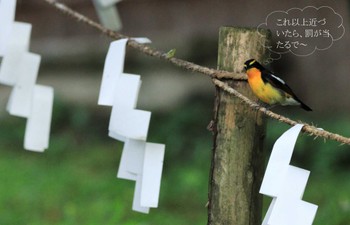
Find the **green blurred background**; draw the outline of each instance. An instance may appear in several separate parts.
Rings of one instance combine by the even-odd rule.
[[[206,128],[213,116],[214,89],[209,78],[181,70],[160,61],[142,55],[132,50],[128,50],[125,71],[142,75],[143,85],[141,89],[138,108],[152,111],[148,141],[166,143],[166,151],[159,205],[158,209],[152,209],[149,216],[131,211],[134,182],[116,179],[122,144],[107,136],[110,108],[96,105],[104,59],[110,40],[87,26],[77,23],[37,0],[18,0],[16,20],[33,23],[31,51],[43,55],[38,83],[55,86],[55,96],[50,147],[43,154],[24,151],[23,146],[25,120],[7,115],[5,108],[10,88],[0,85],[0,224],[53,225],[93,224],[154,225],[192,225],[207,224],[207,204],[208,179],[212,146],[212,135]],[[154,42],[154,46],[165,50],[177,48],[177,56],[215,69],[217,53],[217,35],[219,27],[223,25],[258,26],[272,10],[306,6],[304,1],[287,2],[269,1],[262,3],[258,1],[198,1],[125,0],[117,5],[124,25],[123,32],[129,35],[150,37]],[[313,113],[307,113],[297,108],[276,108],[272,110],[297,120],[302,120],[345,136],[350,136],[350,105],[348,88],[350,67],[348,32],[329,50],[316,53],[306,58],[287,55],[274,63],[274,67],[306,103],[315,109]],[[299,137],[291,164],[312,170],[303,200],[319,205],[314,225],[348,225],[350,220],[350,147],[331,141],[326,141],[303,134]],[[274,142],[289,126],[268,119],[266,145],[266,161]],[[348,30],[348,1],[309,1],[307,5],[328,4],[343,16],[345,29]],[[96,20],[94,9],[90,1],[62,1]],[[265,198],[265,211],[271,199]]]

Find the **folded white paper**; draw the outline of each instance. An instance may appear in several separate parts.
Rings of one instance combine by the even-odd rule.
[[[118,106],[113,106],[111,114],[109,128],[110,134],[116,134],[116,136],[111,136],[111,137],[125,142],[125,138],[140,140],[146,140],[151,116],[151,112],[147,111],[139,110],[133,110],[121,108],[118,108]]]
[[[306,202],[301,200],[303,195],[308,178],[310,173],[309,171],[292,166],[289,166],[288,172],[278,197],[274,199],[273,209],[267,217],[267,219],[271,225],[276,224],[296,225],[305,224],[311,224],[314,219],[317,210],[317,206]]]
[[[266,213],[266,214],[263,220],[262,225],[268,225],[271,223],[268,223],[269,220],[273,210],[274,210],[274,207],[277,199],[278,198],[274,197],[271,202],[267,212]]]
[[[14,21],[15,15],[16,0],[0,0],[0,57],[2,57],[0,68],[0,83],[3,84],[13,86],[7,105],[7,111],[12,115],[27,118],[26,131],[24,141],[24,149],[41,152],[48,148],[52,109],[53,99],[53,88],[39,85],[35,85],[41,59],[40,55],[29,53],[30,36],[32,27],[31,24]]]
[[[103,26],[111,30],[117,31],[121,29],[122,29],[122,25],[119,13],[118,12],[116,7],[114,6],[104,7],[99,4],[95,4],[96,0],[94,2],[95,7],[98,17],[101,22]]]
[[[4,56],[7,46],[9,42],[9,39],[11,35],[11,32],[15,15],[16,0],[1,0],[0,3],[0,56]]]
[[[120,163],[117,177],[122,179],[133,180],[137,182],[134,195],[133,210],[148,213],[150,207],[158,207],[160,187],[164,156],[165,148],[165,144],[147,143],[144,141],[135,140],[131,139],[127,139],[124,146]]]
[[[297,124],[284,133],[275,143],[269,160],[260,191],[260,193],[273,197],[273,199],[262,223],[264,225],[311,225],[315,217],[317,209],[316,205],[301,200],[309,177],[310,172],[300,168],[289,165],[290,163],[297,137],[303,126],[302,124]]]
[[[7,107],[8,112],[12,115],[22,117],[29,117],[31,110],[33,90],[36,81],[40,63],[41,58],[40,55],[35,54],[31,53],[23,53],[18,63],[16,70],[18,72],[18,76],[17,81],[15,85],[12,90]]]
[[[146,145],[146,142],[144,141],[129,139],[127,139],[124,145],[118,171],[117,177],[123,179],[132,180],[136,181],[137,179],[137,174],[142,174],[143,164]]]
[[[281,190],[279,191],[279,195],[286,196],[296,199],[301,199],[304,193],[310,173],[310,171],[300,168],[293,166],[288,166],[286,177],[285,177],[281,186]]]
[[[146,142],[150,120],[151,112],[135,109],[141,84],[140,76],[132,74],[123,73],[124,64],[125,50],[127,38],[111,43],[106,59],[105,63],[98,104],[103,105],[112,106],[111,115],[109,125],[109,136],[117,140],[125,142],[122,153],[117,176],[119,178],[136,181],[132,210],[148,214],[151,207],[158,207],[160,187],[164,156],[165,146],[166,145]],[[148,43],[151,41],[146,38],[131,38],[140,43]]]
[[[102,7],[109,7],[113,6],[117,3],[123,1],[121,0],[93,0]]]
[[[279,224],[288,225],[311,225],[315,217],[317,209],[316,205],[308,203],[304,201],[292,198],[282,198],[278,197],[275,201],[276,201],[270,215],[267,219],[267,225],[281,225]]]
[[[141,200],[142,182],[142,174],[138,174],[137,177],[134,193],[134,195],[132,209],[135,211],[143,213],[149,213],[150,209],[149,207],[145,207],[141,205]]]
[[[123,136],[121,136],[121,135],[110,130],[108,132],[108,136],[114,139],[122,142],[126,142],[128,139],[127,137]]]
[[[275,143],[269,160],[263,180],[260,190],[260,193],[273,197],[276,197],[280,190],[287,173],[291,159],[294,149],[295,144],[300,131],[304,125],[298,124],[284,133]]]
[[[137,37],[135,38],[131,38],[131,40],[133,40],[141,44],[144,44],[151,43],[151,40],[149,38],[143,37]]]
[[[116,85],[114,93],[115,94],[113,107],[116,107],[128,109],[134,109],[136,106],[139,92],[141,84],[140,75],[128,74],[122,73],[124,74],[121,74],[116,83]]]
[[[125,48],[126,48],[127,39],[121,39],[111,43],[107,54],[104,67],[102,80],[100,90],[98,102],[99,105],[113,106],[115,94],[114,92],[116,89],[117,81],[119,77],[122,73],[124,69]]]
[[[48,147],[49,143],[49,139],[51,119],[53,103],[53,99],[54,95],[53,88],[45,86],[40,85],[36,85],[33,92],[33,98],[30,116],[27,120],[26,128],[25,133],[24,148],[28,150],[42,152]]]
[[[148,143],[147,142],[144,156],[142,181],[141,196],[141,206],[148,207],[158,207],[159,195],[160,191],[161,179],[163,165],[165,146],[164,144]]]
[[[22,67],[18,66],[21,60],[23,53],[28,51],[29,47],[31,28],[31,24],[18,22],[14,22],[12,27],[11,38],[10,38],[3,58],[1,63],[0,70],[0,83],[7,85],[15,85],[18,77],[21,72],[21,68]]]
[[[32,26],[30,23],[18,22],[14,21],[13,24],[11,31],[11,36],[7,45],[6,52],[10,52],[15,51],[21,52],[28,51],[29,49],[30,39]]]
[[[115,87],[118,85],[118,80],[122,73],[123,73],[124,67],[125,56],[126,46],[128,39],[123,39],[112,42],[109,47],[104,66],[103,75],[100,90],[98,102],[99,105],[113,106],[114,101],[115,91],[119,89]],[[147,38],[142,37],[138,38],[131,38],[140,43],[148,43],[152,42]]]

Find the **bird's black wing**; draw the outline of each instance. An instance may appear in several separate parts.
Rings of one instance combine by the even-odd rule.
[[[268,70],[264,70],[263,72],[262,70],[262,79],[265,83],[269,83],[274,87],[283,91],[290,95],[297,100],[300,101],[296,95],[294,93],[290,87],[280,78],[274,75],[269,71]]]
[[[305,104],[297,97],[289,86],[280,78],[276,76],[271,72],[263,67],[258,63],[258,66],[259,64],[261,68],[257,68],[261,71],[261,77],[264,83],[268,83],[277,89],[289,95],[295,100],[300,103],[301,108],[305,109],[307,111],[312,111],[312,109]]]

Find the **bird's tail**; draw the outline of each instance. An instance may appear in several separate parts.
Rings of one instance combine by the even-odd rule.
[[[300,104],[301,108],[302,108],[307,111],[312,111],[312,109],[302,102],[300,100]]]

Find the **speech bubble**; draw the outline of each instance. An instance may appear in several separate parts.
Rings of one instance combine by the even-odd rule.
[[[267,15],[265,22],[258,26],[258,32],[262,29],[270,29],[272,32],[272,43],[265,47],[269,49],[271,55],[275,55],[272,59],[277,59],[281,57],[281,54],[291,53],[297,56],[308,56],[312,54],[317,50],[327,50],[332,46],[334,41],[340,40],[343,36],[345,32],[342,16],[334,11],[334,9],[328,6],[315,7],[313,6],[308,6],[304,8],[292,8],[285,11],[274,11]]]

